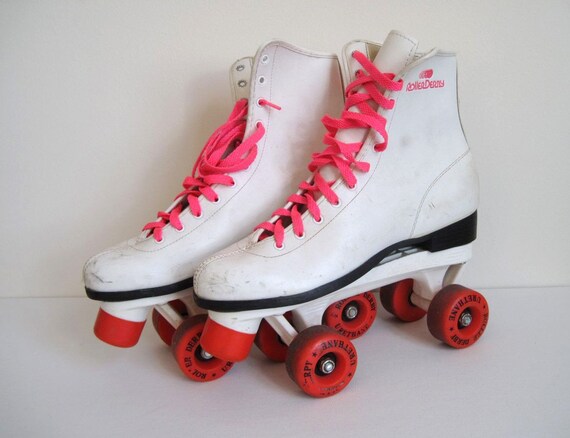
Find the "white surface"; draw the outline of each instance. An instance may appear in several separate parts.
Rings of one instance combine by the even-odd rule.
[[[570,381],[567,376],[570,365],[570,350],[566,335],[570,302],[570,287],[561,288],[490,290],[484,292],[490,304],[491,316],[487,332],[474,347],[459,351],[442,346],[431,337],[423,320],[409,325],[397,323],[383,311],[369,333],[354,343],[360,356],[356,376],[346,390],[331,398],[319,400],[307,397],[289,380],[283,365],[268,363],[257,350],[247,361],[238,364],[222,379],[209,383],[196,383],[186,380],[178,370],[168,350],[148,326],[139,345],[130,350],[117,349],[99,342],[90,332],[97,305],[82,298],[30,299],[1,299],[0,342],[0,437],[79,437],[160,436],[169,437],[228,436],[307,436],[338,437],[342,436],[439,437],[567,437],[570,433]]]
[[[458,52],[462,118],[481,176],[480,228],[475,254],[463,280],[469,285],[490,287],[570,284],[570,272],[568,268],[570,160],[568,110],[570,4],[566,1],[405,1],[401,0],[249,2],[221,1],[168,1],[74,2],[65,0],[36,2],[13,0],[0,3],[0,209],[3,219],[2,251],[0,257],[0,296],[83,296],[80,274],[84,260],[101,250],[134,235],[173,199],[209,133],[226,117],[232,105],[226,70],[236,58],[253,54],[259,45],[270,38],[281,38],[312,49],[337,52],[351,39],[382,40],[392,27],[418,37],[421,51],[435,46]]]

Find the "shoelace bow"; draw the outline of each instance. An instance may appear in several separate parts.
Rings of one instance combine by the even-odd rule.
[[[243,139],[247,122],[248,102],[246,98],[237,101],[227,121],[217,129],[208,140],[197,159],[192,170],[191,176],[186,177],[183,182],[184,189],[175,198],[175,206],[169,211],[158,211],[156,221],[148,223],[143,227],[143,231],[148,231],[148,236],[152,235],[157,242],[162,242],[162,230],[169,222],[177,231],[183,231],[183,225],[178,217],[187,206],[192,216],[201,217],[202,211],[199,198],[202,194],[209,202],[218,202],[219,198],[212,186],[216,184],[231,186],[235,184],[234,179],[228,174],[245,169],[255,160],[257,153],[257,143],[265,133],[265,129],[261,122],[256,123],[256,129],[247,139]],[[257,104],[281,110],[280,107],[264,99],[260,99]]]
[[[354,171],[369,172],[370,163],[355,160],[364,142],[352,143],[343,143],[335,137],[339,130],[359,128],[373,129],[382,136],[385,142],[374,145],[375,150],[380,152],[386,149],[388,140],[386,128],[386,119],[377,113],[378,106],[390,111],[394,107],[395,101],[385,97],[382,90],[401,91],[403,82],[394,80],[395,75],[391,73],[383,73],[361,52],[355,51],[352,55],[365,71],[357,70],[354,81],[347,86],[345,106],[340,118],[335,120],[327,115],[321,119],[327,131],[323,141],[328,147],[321,152],[313,154],[311,162],[308,167],[313,174],[312,183],[304,181],[299,186],[302,194],[296,193],[288,198],[289,206],[275,211],[272,216],[278,216],[277,220],[260,224],[254,229],[263,229],[262,239],[273,235],[277,249],[283,247],[285,228],[284,222],[292,224],[293,232],[301,239],[304,235],[304,227],[302,215],[306,208],[317,223],[321,222],[321,212],[316,200],[318,193],[322,194],[327,201],[334,205],[339,205],[339,198],[331,187],[334,181],[326,181],[319,171],[326,166],[335,166],[350,189],[354,188],[357,181]],[[358,108],[359,112],[349,111],[352,107]]]

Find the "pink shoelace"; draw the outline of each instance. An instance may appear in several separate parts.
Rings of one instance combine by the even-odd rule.
[[[261,122],[256,123],[256,129],[247,139],[243,139],[247,122],[248,102],[246,98],[237,101],[227,121],[217,129],[208,140],[197,159],[194,165],[191,175],[185,178],[183,182],[184,189],[174,198],[180,202],[169,212],[161,211],[157,212],[157,221],[147,223],[143,228],[143,231],[148,231],[148,236],[152,235],[157,242],[162,242],[163,229],[168,223],[179,231],[183,231],[183,225],[180,220],[180,214],[187,206],[194,217],[201,217],[202,211],[199,198],[202,194],[209,202],[218,202],[219,198],[212,185],[216,184],[231,186],[235,184],[234,180],[229,174],[237,171],[244,170],[254,161],[257,155],[257,143],[265,133],[265,129]],[[257,104],[280,110],[280,107],[264,99],[260,99]]]
[[[327,131],[323,141],[328,147],[322,152],[313,154],[312,160],[308,167],[313,174],[312,183],[302,182],[299,186],[303,193],[290,195],[288,202],[292,204],[287,208],[281,208],[275,211],[272,216],[279,216],[274,222],[263,222],[254,229],[264,229],[260,240],[273,235],[277,248],[282,248],[286,225],[291,223],[295,234],[300,238],[304,236],[303,213],[306,209],[317,223],[322,221],[320,209],[316,201],[319,193],[329,202],[334,205],[339,205],[339,198],[331,187],[334,181],[326,181],[319,171],[326,166],[333,166],[337,168],[341,177],[350,188],[354,188],[357,181],[354,171],[369,172],[370,163],[355,160],[364,142],[352,143],[344,143],[335,138],[339,130],[359,128],[373,129],[381,135],[385,142],[374,145],[375,150],[381,152],[387,148],[388,136],[386,129],[386,119],[377,113],[378,106],[390,111],[394,106],[394,100],[384,97],[381,90],[400,91],[403,85],[402,80],[394,81],[395,74],[383,73],[361,52],[355,51],[352,55],[359,63],[365,71],[357,70],[354,81],[346,88],[346,100],[344,110],[340,118],[336,119],[326,116],[322,120]],[[352,107],[356,107],[360,112],[348,111]]]

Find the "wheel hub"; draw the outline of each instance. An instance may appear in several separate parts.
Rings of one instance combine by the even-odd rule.
[[[472,324],[473,318],[470,312],[468,311],[466,311],[462,313],[459,319],[459,323],[461,328],[467,327]]]
[[[327,359],[322,360],[319,365],[319,368],[322,373],[327,375],[332,373],[334,370],[336,366],[336,364],[334,360],[330,358],[325,358]]]
[[[213,358],[214,356],[209,353],[203,349],[201,349],[200,353],[200,357],[205,360],[209,360]]]
[[[344,311],[344,317],[348,320],[353,320],[357,317],[359,312],[357,306],[353,304],[351,304],[346,307]]]

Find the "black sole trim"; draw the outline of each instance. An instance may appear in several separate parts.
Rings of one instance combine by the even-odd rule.
[[[476,237],[477,219],[477,210],[473,214],[457,222],[425,236],[405,240],[392,245],[380,251],[360,266],[341,277],[330,282],[308,291],[285,297],[281,297],[251,300],[229,301],[210,300],[201,298],[194,292],[194,300],[200,307],[217,312],[235,312],[283,307],[300,304],[314,300],[336,291],[352,283],[377,266],[386,257],[396,250],[407,247],[414,246],[430,252],[436,252],[468,244],[474,241]]]
[[[193,287],[193,277],[191,277],[178,282],[163,286],[148,288],[125,291],[109,292],[102,292],[93,290],[86,287],[85,289],[88,297],[93,300],[107,302],[116,302],[129,301],[166,295],[184,290]]]

